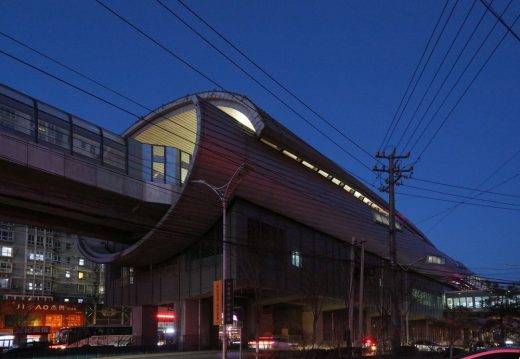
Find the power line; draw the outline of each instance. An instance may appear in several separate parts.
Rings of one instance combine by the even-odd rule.
[[[372,159],[374,159],[374,156],[350,137],[340,130],[333,124],[304,101],[286,86],[278,80],[243,51],[236,45],[227,38],[213,26],[185,3],[181,0],[177,0],[180,4],[190,12],[194,16],[209,28],[243,57],[266,76],[275,83],[293,98],[339,134],[353,144]],[[163,4],[163,0],[156,0],[171,13],[184,23],[186,22],[181,19],[179,15],[174,13],[172,9]],[[187,26],[192,27],[187,24],[185,25]]]
[[[488,57],[486,59],[464,90],[441,123],[422,150],[414,163],[417,163],[421,158],[424,153],[429,147],[444,125],[456,108],[460,103],[483,70],[507,36],[507,31],[502,37]],[[443,104],[458,83],[478,52],[489,37],[496,26],[498,22],[497,21],[484,40],[481,45],[468,64],[461,75],[457,80],[455,84],[450,91],[443,102]],[[513,24],[517,22],[520,17],[520,13],[516,18]],[[412,147],[412,150],[417,145],[418,141],[416,141]],[[434,116],[439,112],[437,111]],[[512,0],[511,0],[509,4],[510,5]],[[423,136],[421,135],[419,138]]]
[[[476,198],[469,196],[467,196],[440,191],[421,187],[419,187],[407,184],[402,184],[406,187],[428,192],[445,195],[465,199],[478,201],[505,205],[514,206],[520,206],[520,203],[512,203],[508,202],[485,199]]]
[[[520,37],[514,30],[514,29],[503,20],[502,16],[497,13],[491,6],[492,2],[489,4],[484,0],[480,0],[480,1],[500,22],[508,31],[510,33],[520,42]]]
[[[229,91],[225,89],[225,87],[192,65],[186,60],[174,52],[144,31],[122,16],[116,11],[105,4],[100,0],[94,0],[100,5],[115,16],[153,43],[198,74],[219,88],[225,91]],[[307,123],[319,133],[324,136],[337,146],[337,147],[363,166],[370,171],[370,167],[353,155],[342,146],[328,136],[293,108],[274,94],[275,93],[269,92],[274,96],[296,115]],[[258,84],[266,89],[259,81],[253,80]],[[232,62],[237,66],[236,62]]]
[[[400,109],[412,84],[416,74],[430,44],[443,16],[449,2],[450,1],[446,0],[443,8],[441,13],[438,18],[433,30],[430,35],[426,45],[423,50],[418,62],[409,81],[406,89],[402,96],[399,104],[387,129],[383,139],[379,147],[378,152],[381,152],[383,148],[388,144],[387,139],[390,140],[397,125],[397,124],[394,125],[395,122]]]
[[[453,71],[476,33],[485,17],[486,9],[480,16],[479,20],[466,40],[464,46],[460,50],[450,69],[445,75],[443,80],[437,89],[436,93],[433,96],[428,106],[419,120],[403,148],[409,147],[408,146],[421,126],[430,109],[434,104],[444,86],[450,77]],[[485,41],[485,40],[481,42],[481,46],[474,54],[469,63],[468,63],[448,94],[444,99],[430,119],[428,123],[416,141],[416,142],[412,148],[413,149],[425,133],[428,128],[437,114],[442,108],[442,107],[466,71],[478,52],[479,52]],[[491,33],[491,30],[488,35]]]
[[[438,66],[433,76],[424,92],[422,97],[416,107],[415,110],[409,119],[405,128],[396,144],[397,149],[400,145],[415,117],[420,108],[423,103],[433,84],[439,74],[441,69],[449,55],[453,47],[468,19],[476,3],[476,0],[474,0],[472,5],[468,11],[463,21],[460,25],[444,56],[442,60]],[[407,143],[403,148],[403,150],[407,147]]]
[[[492,194],[501,196],[510,197],[520,198],[520,195],[504,193],[500,192],[483,190],[476,188],[463,186],[444,183],[436,181],[418,178],[416,177],[412,177],[409,179],[413,180],[428,183],[444,186],[449,187],[471,191],[478,191],[484,193]]]

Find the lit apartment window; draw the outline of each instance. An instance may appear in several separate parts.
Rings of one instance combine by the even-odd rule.
[[[12,257],[13,255],[13,249],[12,247],[2,246],[1,249],[1,256],[4,257]]]
[[[79,264],[80,266],[84,266],[85,262],[86,261],[82,258],[79,258]]]
[[[65,271],[65,276],[66,278],[70,278],[71,276],[71,272],[68,270]]]
[[[80,271],[78,273],[78,279],[82,280],[83,278],[84,280],[84,272]]]
[[[64,302],[68,303],[69,302],[69,298],[65,298],[64,301]]]
[[[302,266],[302,257],[300,252],[298,251],[293,251],[292,254],[292,259],[291,264],[296,267],[299,268],[303,267]]]
[[[34,284],[32,282],[28,282],[28,288],[29,290],[33,290],[34,288]]]
[[[7,278],[0,278],[0,289],[5,289],[9,288],[9,279]]]
[[[426,262],[430,264],[445,264],[445,258],[443,257],[432,255],[428,255],[426,258]]]
[[[80,303],[80,304],[84,302],[84,299],[80,298],[78,298],[78,303]]]

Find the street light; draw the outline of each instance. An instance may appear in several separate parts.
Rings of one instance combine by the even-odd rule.
[[[210,184],[204,180],[193,180],[190,182],[195,183],[203,184],[208,187],[217,195],[221,202],[222,206],[222,239],[223,243],[222,280],[224,285],[229,276],[227,263],[228,261],[228,255],[226,214],[227,206],[230,198],[233,194],[238,185],[245,175],[246,175],[255,168],[245,163],[242,163],[236,170],[230,179],[225,185],[218,187]],[[227,359],[227,326],[225,323],[225,318],[223,318],[223,328],[222,351],[222,359]],[[223,296],[222,301],[223,309],[227,307],[225,291],[223,291]]]

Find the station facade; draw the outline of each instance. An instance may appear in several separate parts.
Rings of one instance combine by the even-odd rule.
[[[226,255],[229,272],[234,282],[235,323],[229,331],[240,331],[243,344],[258,335],[277,335],[302,344],[337,344],[346,341],[346,328],[350,327],[355,341],[367,333],[383,341],[388,337],[391,290],[401,292],[403,319],[403,339],[434,337],[428,327],[427,318],[442,315],[445,291],[470,288],[471,271],[441,251],[412,223],[403,214],[397,213],[397,236],[399,284],[391,288],[388,266],[388,203],[352,175],[303,141],[244,96],[225,92],[207,92],[181,98],[163,106],[141,119],[121,135],[116,135],[55,108],[46,118],[38,115],[43,106],[28,109],[20,105],[10,89],[2,106],[3,122],[21,119],[37,130],[30,136],[38,138],[40,120],[48,124],[45,135],[52,148],[142,182],[162,196],[150,196],[129,209],[131,213],[154,206],[155,224],[145,232],[101,241],[79,234],[79,248],[84,258],[106,265],[105,302],[112,306],[131,306],[135,344],[154,344],[157,340],[157,316],[162,307],[172,308],[175,314],[176,342],[184,350],[217,348],[220,327],[213,325],[213,282],[222,278],[223,242],[227,244]],[[225,201],[227,237],[223,238],[222,200],[209,187],[224,187],[242,165],[248,168]],[[356,317],[348,321],[348,307],[352,307]],[[10,132],[17,131],[11,123]]]

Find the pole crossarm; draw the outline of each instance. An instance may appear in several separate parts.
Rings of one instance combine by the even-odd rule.
[[[400,155],[396,154],[396,150],[394,149],[388,154],[377,151],[376,158],[388,160],[388,167],[384,165],[380,167],[374,165],[373,172],[383,172],[389,174],[385,180],[386,186],[381,186],[380,190],[389,193],[389,254],[392,283],[391,299],[392,305],[392,324],[391,328],[392,358],[399,358],[400,354],[401,340],[401,312],[399,300],[397,272],[397,252],[395,222],[395,186],[400,184],[400,179],[410,177],[404,174],[413,172],[413,167],[402,168],[400,160],[409,158],[410,154]]]

